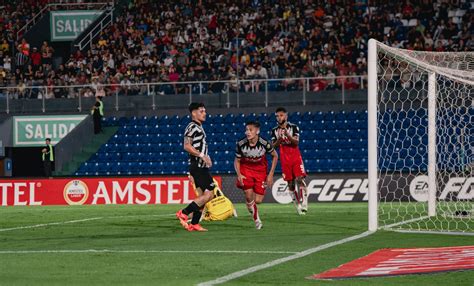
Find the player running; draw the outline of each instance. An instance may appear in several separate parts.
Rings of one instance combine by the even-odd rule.
[[[189,110],[192,116],[192,120],[185,129],[184,138],[184,149],[189,153],[190,173],[194,180],[196,188],[200,195],[185,208],[176,213],[176,217],[179,219],[182,226],[189,231],[208,231],[199,224],[202,213],[202,209],[206,203],[212,200],[214,196],[214,192],[215,184],[209,170],[212,165],[212,161],[208,155],[208,146],[206,140],[206,136],[202,124],[206,119],[206,110],[203,103],[190,103]],[[188,224],[188,215],[192,213],[192,219],[190,224]]]
[[[272,140],[274,148],[279,148],[283,178],[288,184],[289,191],[295,205],[298,214],[302,215],[307,213],[308,208],[308,195],[305,180],[306,174],[301,154],[298,147],[299,141],[299,127],[296,125],[288,122],[288,115],[286,109],[282,107],[277,108],[275,113],[278,126],[272,129]],[[300,189],[295,191],[295,181]]]
[[[257,205],[262,202],[264,197],[266,186],[272,186],[274,172],[277,164],[278,156],[271,143],[260,136],[260,124],[257,122],[248,122],[246,125],[245,138],[236,143],[236,151],[234,165],[237,176],[237,187],[241,188],[245,192],[246,204],[249,211],[253,218],[257,229],[261,229],[263,225],[259,216]],[[266,157],[267,152],[273,156],[271,169],[267,176],[267,171],[268,165]]]

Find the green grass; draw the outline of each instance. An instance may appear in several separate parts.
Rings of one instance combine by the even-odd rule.
[[[428,217],[428,208],[427,203],[419,202],[400,202],[379,203],[379,213],[380,225],[387,225],[415,220],[409,223],[404,223],[394,227],[394,229],[405,230],[439,231],[440,232],[446,231],[459,232],[468,232],[474,230],[474,218],[472,213],[474,210],[474,202],[470,201],[438,201],[436,208],[437,216],[432,217]],[[456,211],[467,211],[467,216],[459,216]]]
[[[97,249],[122,250],[174,250],[178,251],[207,250],[235,250],[296,252],[364,232],[367,227],[367,204],[340,203],[336,204],[312,204],[308,216],[298,218],[292,206],[262,205],[260,209],[265,228],[257,232],[243,205],[237,205],[239,217],[223,222],[204,223],[209,233],[187,233],[172,215],[180,206],[161,205],[135,206],[122,205],[118,206],[28,207],[0,208],[0,229],[90,218],[100,219],[68,224],[54,225],[0,232],[0,251],[41,250],[74,250]],[[284,253],[231,254],[227,253],[50,253],[0,254],[0,285],[145,285],[192,285],[289,255]],[[262,284],[270,285],[474,285],[474,271],[455,272],[426,275],[330,281],[309,280],[304,278],[368,254],[380,248],[472,245],[474,237],[424,234],[403,234],[391,232],[378,232],[368,237],[332,248],[233,280],[227,284],[238,285]]]

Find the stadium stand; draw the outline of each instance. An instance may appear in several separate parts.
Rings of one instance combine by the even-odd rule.
[[[15,1],[4,8],[0,14],[0,86],[48,85],[52,91],[47,98],[77,96],[75,91],[54,90],[54,86],[91,83],[96,87],[101,84],[116,84],[121,86],[121,93],[129,95],[146,92],[142,89],[133,87],[133,83],[166,82],[171,83],[153,91],[159,93],[185,93],[187,88],[172,84],[180,81],[242,79],[329,76],[329,80],[311,80],[311,90],[340,89],[343,84],[346,89],[359,88],[361,79],[331,79],[340,75],[364,75],[367,69],[366,64],[367,39],[374,38],[394,47],[431,51],[468,51],[474,48],[472,3],[460,1],[407,1],[376,1],[369,7],[366,1],[331,1],[319,4],[312,1],[238,1],[203,1],[195,2],[183,1],[121,1],[121,7],[113,25],[102,33],[90,50],[73,53],[70,59],[62,65],[53,67],[45,66],[45,60],[41,57],[42,65],[32,71],[25,65],[18,71],[16,64],[16,49],[23,39],[16,39],[15,33],[46,1]],[[302,88],[301,83],[289,81],[269,83],[269,90],[297,90]],[[224,88],[219,85],[204,85],[204,92],[219,92]],[[33,60],[30,55],[33,47],[29,47],[27,53],[29,64]],[[251,88],[243,83],[239,88],[243,91]],[[38,97],[37,93],[29,93],[27,97]],[[108,88],[107,95],[115,91]],[[15,94],[14,97],[21,97],[25,94]],[[252,90],[258,91],[258,85]]]
[[[182,133],[189,120],[189,116],[180,117],[176,116],[153,117],[111,118],[104,120],[105,126],[119,126],[117,133],[95,154],[76,171],[75,175],[133,175],[156,174],[185,174],[188,170],[187,156],[182,147]],[[340,112],[294,113],[290,114],[289,120],[299,125],[302,131],[300,145],[306,168],[309,172],[358,172],[367,171],[367,111],[355,111],[347,112]],[[244,122],[250,120],[258,120],[262,125],[262,134],[269,138],[270,130],[275,125],[274,114],[235,114],[209,116],[206,122],[206,131],[210,145],[210,155],[213,160],[213,172],[217,174],[234,173],[233,166],[235,143],[243,137]],[[279,165],[276,172],[281,172]]]
[[[118,132],[75,172],[75,175],[134,175],[157,174],[186,174],[188,170],[187,155],[182,148],[182,133],[189,120],[189,116],[153,116],[155,117],[109,118],[103,121],[106,126],[119,126]],[[307,172],[347,173],[367,171],[367,111],[309,112],[304,113],[296,112],[290,114],[289,121],[298,124],[301,130],[300,148]],[[404,171],[417,170],[426,171],[427,167],[427,110],[421,109],[416,111],[400,111],[386,110],[379,119],[382,127],[379,142],[381,159],[386,154],[393,154],[397,159],[380,160],[379,165],[382,170],[393,170]],[[234,173],[233,166],[235,143],[243,137],[244,121],[255,120],[261,122],[263,136],[269,138],[270,131],[274,124],[274,114],[241,114],[217,115],[209,116],[205,125],[210,144],[210,155],[213,160],[213,172],[217,174]],[[441,149],[445,156],[438,163],[442,165],[459,166],[448,162],[458,158],[459,148]],[[459,126],[446,131],[458,134],[463,127],[474,129],[467,117],[459,120]],[[393,130],[399,130],[396,140],[385,140],[384,133],[393,137]],[[449,112],[444,116],[449,117],[455,116],[456,112]],[[469,149],[467,156],[473,156],[474,149]],[[469,113],[474,116],[474,108],[470,108]],[[409,143],[411,147],[407,149],[402,148]],[[276,173],[281,172],[279,164]],[[414,134],[421,134],[418,138]]]

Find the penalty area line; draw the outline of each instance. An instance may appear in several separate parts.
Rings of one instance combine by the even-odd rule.
[[[270,268],[277,265],[307,256],[335,246],[356,240],[366,237],[372,234],[374,232],[366,231],[366,232],[339,240],[335,241],[312,248],[299,252],[289,256],[267,262],[263,264],[258,265],[229,274],[210,281],[204,282],[197,284],[199,286],[209,286],[221,284],[253,273],[265,269]]]

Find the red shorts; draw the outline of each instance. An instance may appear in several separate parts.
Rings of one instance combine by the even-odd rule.
[[[241,168],[241,174],[246,178],[243,180],[243,184],[242,186],[238,180],[236,180],[236,186],[241,189],[244,190],[252,189],[256,194],[263,195],[265,194],[266,187],[265,186],[266,176],[266,172],[257,172]]]
[[[298,177],[306,177],[306,174],[303,162],[300,158],[299,160],[293,160],[289,162],[281,163],[283,179],[286,181],[292,181]]]

